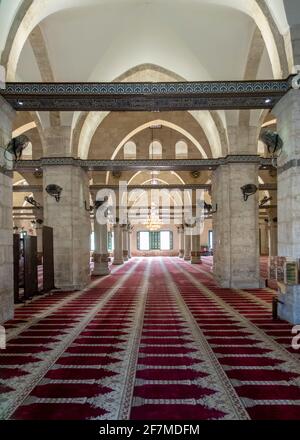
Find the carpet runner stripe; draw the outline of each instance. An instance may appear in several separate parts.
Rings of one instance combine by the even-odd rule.
[[[207,324],[207,319],[197,313],[202,304],[214,304],[223,308],[222,314],[229,322],[236,321],[236,328],[240,333],[240,338],[228,338],[221,328],[219,337],[210,334],[220,317],[220,311],[216,312],[215,323],[210,322],[205,331],[206,337],[235,388],[242,399],[249,413],[252,418],[300,418],[300,408],[299,404],[300,392],[300,365],[297,355],[288,351],[285,346],[281,344],[278,338],[275,339],[257,324],[262,316],[265,324],[267,317],[271,323],[270,313],[262,310],[262,315],[257,314],[258,304],[249,305],[246,298],[240,296],[239,292],[231,289],[222,289],[215,284],[210,277],[200,273],[197,269],[178,259],[174,260],[168,259],[165,266],[177,284],[186,303],[196,319],[200,327]],[[243,333],[251,333],[251,337],[245,337]],[[256,349],[262,349],[263,353],[258,353]],[[249,348],[249,353],[242,350]],[[298,417],[294,416],[298,410]]]
[[[15,338],[11,339],[8,343],[8,347],[17,346],[28,346],[28,352],[23,356],[22,363],[19,355],[15,355],[0,353],[0,377],[1,383],[10,389],[1,395],[0,408],[0,419],[9,418],[43,376],[80,333],[93,319],[106,304],[109,300],[134,272],[140,261],[135,261],[134,263],[130,262],[127,272],[123,270],[119,270],[116,274],[106,278],[101,282],[99,287],[95,287],[93,283],[91,288],[88,288],[78,294],[74,294],[74,299],[70,299],[70,303],[76,307],[81,306],[82,312],[76,316],[71,326],[61,331],[60,336],[53,336],[50,329],[48,333],[48,337],[32,337],[24,336],[22,332]],[[41,347],[41,352],[37,354],[32,355],[30,348],[33,344]],[[14,371],[14,367],[23,372],[22,375],[15,376]],[[47,321],[57,315],[55,312],[47,316]],[[65,312],[61,315],[61,319],[65,321]],[[64,305],[61,306],[60,311],[64,309]],[[36,326],[36,318],[33,321]]]
[[[22,304],[15,305],[14,319],[10,320],[5,323],[6,335],[6,340],[8,341],[20,333],[27,328],[33,326],[34,320],[38,321],[43,318],[45,318],[48,314],[53,313],[57,309],[77,297],[80,296],[81,292],[55,292],[42,297],[35,297],[29,302]],[[99,283],[103,283],[106,278],[99,278],[91,283],[88,287],[91,288]],[[119,271],[122,267],[117,267],[111,272],[113,274]]]
[[[134,353],[138,345],[139,331],[135,321],[142,322],[144,298],[147,287],[149,270],[147,262],[141,262],[134,270],[105,305],[94,317],[62,355],[52,366],[44,377],[32,391],[22,406],[18,408],[13,417],[17,419],[54,419],[67,418],[71,419],[92,418],[109,420],[122,418],[127,419],[129,415],[134,375],[136,363]],[[119,317],[117,324],[118,331],[112,331],[102,322],[107,321],[106,317],[110,317],[111,322],[115,322],[115,317]],[[89,341],[81,345],[83,334]],[[108,341],[106,337],[109,331],[110,336],[116,336]],[[119,324],[121,317],[124,322]]]
[[[300,354],[291,349],[291,325],[281,320],[272,321],[271,308],[273,292],[269,289],[236,290],[219,288],[211,274],[211,259],[207,258],[201,266],[193,266],[177,258],[145,258],[132,260],[80,293],[66,293],[37,299],[29,304],[17,308],[15,319],[5,325],[10,333],[6,351],[0,353],[0,418],[27,419],[159,419],[163,420],[220,419],[300,419]]]
[[[146,304],[142,334],[139,352],[132,410],[130,418],[142,420],[157,419],[187,420],[214,419],[248,419],[249,417],[228,379],[199,329],[185,306],[175,285],[159,261],[155,258],[152,262],[150,284]]]

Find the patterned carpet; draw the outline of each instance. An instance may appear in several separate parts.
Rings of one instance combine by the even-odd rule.
[[[291,349],[291,325],[282,321],[272,321],[271,306],[273,292],[269,289],[241,291],[220,288],[215,284],[210,270],[212,261],[204,259],[202,265],[193,266],[177,258],[134,258],[124,265],[113,269],[112,274],[96,280],[83,292],[52,294],[16,308],[15,319],[5,324],[8,334],[7,351],[0,351],[0,419],[73,419],[126,420],[130,419],[193,420],[300,419],[300,353]]]

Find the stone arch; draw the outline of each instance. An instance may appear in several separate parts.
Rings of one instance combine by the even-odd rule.
[[[92,139],[97,129],[104,120],[111,112],[85,112],[75,118],[76,122],[73,124],[72,137],[72,150],[74,155],[84,159],[88,157],[89,150]],[[210,111],[189,111],[188,113],[192,115],[204,132],[208,140],[214,157],[220,157],[226,153],[227,149],[227,142],[226,131],[218,111],[208,112]],[[149,70],[155,73],[155,79],[158,81],[186,81],[181,76],[162,67],[154,64],[142,64],[134,67],[115,79],[115,81],[123,81],[136,80],[135,75]],[[144,80],[148,80],[146,76]]]
[[[22,3],[15,14],[6,42],[1,59],[1,63],[7,68],[7,80],[11,81],[15,79],[16,69],[20,54],[24,44],[32,30],[44,19],[48,16],[62,10],[78,6],[82,4],[82,0],[52,0],[46,4],[38,0],[28,0]],[[271,10],[272,6],[268,5],[265,0],[245,0],[241,1],[233,0],[213,0],[213,2],[219,5],[228,6],[239,10],[252,18],[260,30],[269,54],[272,65],[274,77],[282,77],[287,71],[287,56],[286,54],[284,40],[272,15]],[[88,4],[93,4],[94,0],[89,0]],[[273,7],[272,13],[277,13]]]

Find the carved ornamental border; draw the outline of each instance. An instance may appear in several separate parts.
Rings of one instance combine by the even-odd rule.
[[[271,109],[290,89],[293,76],[283,80],[239,81],[225,81],[142,83],[24,83],[18,82],[6,83],[6,88],[0,93],[16,110],[21,111],[37,110],[44,111],[91,111],[95,110],[104,111],[157,111],[227,109]]]
[[[64,157],[56,158],[43,158],[39,160],[20,160],[15,164],[14,171],[31,172],[44,167],[51,166],[76,166],[84,168],[90,171],[112,171],[153,170],[170,171],[174,170],[185,171],[212,170],[216,169],[219,165],[226,165],[232,163],[239,163],[243,164],[248,163],[256,164],[263,168],[273,168],[273,160],[269,158],[265,158],[255,155],[230,155],[226,157],[215,159],[197,159],[165,160],[163,159],[157,160],[86,160]]]

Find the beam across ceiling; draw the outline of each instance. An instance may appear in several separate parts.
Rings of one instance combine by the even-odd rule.
[[[61,165],[76,166],[81,167],[89,171],[141,171],[186,171],[215,170],[218,166],[233,163],[251,163],[258,164],[263,169],[273,168],[274,159],[269,158],[265,158],[255,155],[230,155],[225,157],[216,159],[166,159],[156,160],[152,159],[140,160],[90,160],[76,159],[69,157],[43,158],[39,160],[21,160],[14,164],[14,171],[29,172],[40,170],[44,167]]]
[[[172,190],[181,190],[179,191],[188,190],[193,190],[202,189],[207,191],[211,190],[211,184],[180,184],[178,185],[128,185],[127,188],[128,191],[139,190],[161,190],[165,189]],[[43,185],[13,185],[13,192],[19,193],[36,192],[43,192]],[[118,185],[90,185],[89,189],[92,192],[94,192],[105,189],[117,191],[120,189]],[[277,191],[277,184],[270,183],[268,184],[259,184],[259,191]]]
[[[19,111],[163,111],[245,109],[271,109],[290,90],[293,76],[283,80],[237,81],[176,82],[152,83],[36,83],[8,82],[0,93],[11,105],[15,109]]]

